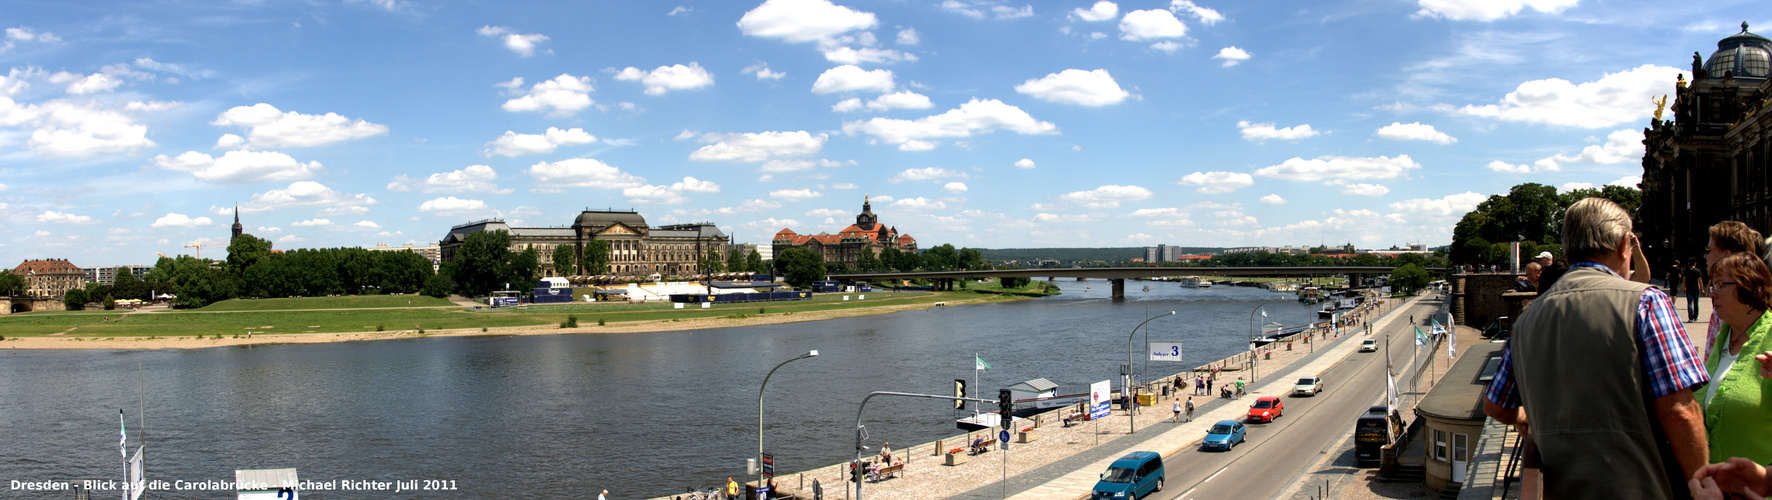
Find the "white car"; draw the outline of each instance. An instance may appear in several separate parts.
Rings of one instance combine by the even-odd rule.
[[[1315,396],[1323,389],[1324,383],[1323,378],[1318,376],[1300,378],[1295,385],[1291,394],[1294,396],[1301,396],[1306,395]]]
[[[1360,345],[1359,350],[1361,352],[1375,352],[1377,349],[1376,339],[1368,339],[1363,341]]]

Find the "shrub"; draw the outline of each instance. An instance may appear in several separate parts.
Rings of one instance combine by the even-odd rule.
[[[605,321],[603,318],[599,318],[598,321],[598,326],[605,326]]]
[[[759,307],[758,312],[758,314],[765,314],[765,308],[763,307]]]
[[[417,329],[417,333],[421,335],[425,334],[425,330],[421,327]]]
[[[560,328],[578,328],[578,321],[575,315],[569,315],[567,319],[560,324]]]
[[[376,327],[376,331],[380,332],[383,331],[384,331],[384,326],[378,324]]]
[[[488,331],[487,327],[482,327],[481,331],[483,332],[483,333]]]

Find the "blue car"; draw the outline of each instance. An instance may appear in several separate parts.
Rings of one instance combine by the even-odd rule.
[[[1231,450],[1235,445],[1246,441],[1246,429],[1243,423],[1233,420],[1222,420],[1213,425],[1209,430],[1208,434],[1203,440],[1200,446],[1201,450]]]
[[[1134,500],[1148,494],[1162,489],[1166,477],[1160,453],[1137,450],[1111,463],[1109,469],[1101,475],[1100,481],[1092,488],[1091,500]]]

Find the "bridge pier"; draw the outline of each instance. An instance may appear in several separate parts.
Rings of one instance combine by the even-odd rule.
[[[1125,296],[1125,279],[1117,278],[1108,280],[1112,283],[1112,290],[1111,299],[1117,301],[1124,300]]]

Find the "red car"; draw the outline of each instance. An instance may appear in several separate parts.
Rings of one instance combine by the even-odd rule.
[[[1271,422],[1276,418],[1281,416],[1283,412],[1283,402],[1279,397],[1259,397],[1248,411],[1247,421],[1250,423],[1265,422]]]

